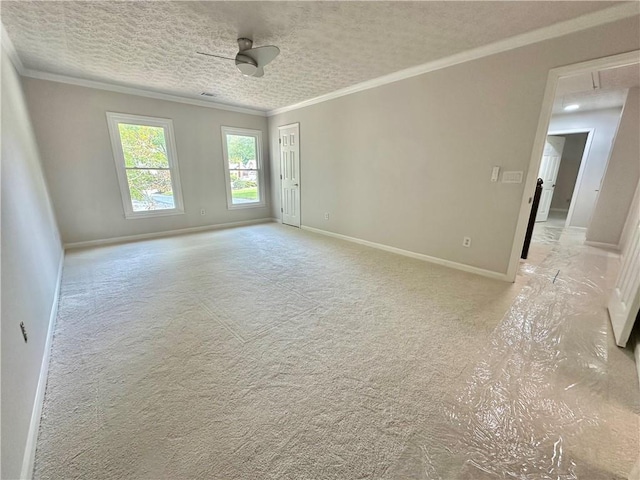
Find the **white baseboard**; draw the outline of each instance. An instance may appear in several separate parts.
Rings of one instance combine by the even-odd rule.
[[[263,218],[261,219],[251,220],[195,227],[142,234],[125,236],[71,243],[64,244],[65,249],[72,249],[114,244],[134,241],[148,239],[165,237],[184,234],[237,227],[271,222],[275,220],[271,218]]]
[[[628,479],[629,480],[640,480],[640,455],[630,473]]]
[[[635,341],[634,352],[634,356],[638,375],[639,383],[640,381],[640,335],[636,335]],[[638,458],[629,476],[629,480],[640,480],[640,451]]]
[[[634,355],[636,363],[637,370],[639,382],[640,385],[640,335],[636,335],[635,342],[634,351]],[[640,468],[640,464],[639,462],[639,466]]]
[[[36,392],[33,407],[25,449],[24,454],[20,478],[23,480],[31,480],[33,473],[37,442],[41,417],[49,370],[51,346],[56,323],[64,260],[64,249],[61,253],[56,283],[50,315],[47,334]]]
[[[640,382],[640,335],[636,335],[635,341],[635,345],[633,349],[633,355],[636,361],[636,369],[638,372],[638,382]],[[640,480],[640,451],[638,454],[638,458],[629,475],[629,480]]]
[[[320,234],[375,248],[397,254],[448,267],[470,273],[476,274],[490,278],[505,281],[509,281],[506,274],[492,271],[431,256],[409,251],[394,247],[365,240],[315,228],[303,225],[301,225],[301,229]]]
[[[602,242],[600,242],[585,240],[585,245],[606,249],[610,250],[619,251],[619,247],[617,244],[613,244]]]

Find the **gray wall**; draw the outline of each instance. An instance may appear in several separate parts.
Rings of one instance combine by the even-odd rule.
[[[591,241],[618,245],[640,175],[640,97],[638,87],[629,90],[604,179],[592,220],[587,233],[587,240]]]
[[[568,211],[576,182],[587,137],[586,133],[582,134],[577,134],[561,135],[566,139],[562,155],[551,205],[551,209]]]
[[[636,187],[635,193],[632,199],[627,218],[618,244],[622,255],[622,262],[624,262],[624,255],[630,253],[626,251],[636,227],[640,221],[640,180]],[[640,374],[640,368],[639,370],[639,376]]]
[[[1,450],[1,478],[6,479],[19,478],[39,378],[53,302],[60,261],[63,253],[51,203],[44,180],[38,151],[18,74],[2,49],[1,110],[1,280],[2,284],[1,305],[1,415],[2,419]],[[23,321],[28,331],[28,343],[24,342],[19,326]]]
[[[527,171],[548,73],[551,68],[638,49],[638,18],[632,18],[484,58],[270,117],[273,204],[275,216],[280,213],[277,126],[300,121],[302,224],[325,230],[503,273],[507,269],[525,184],[490,183],[492,165],[499,165],[505,170]],[[463,235],[472,237],[472,248],[462,248]],[[324,221],[323,212],[330,212],[330,220]]]
[[[227,210],[222,153],[221,125],[249,128],[263,131],[263,159],[268,155],[267,119],[263,117],[100,90],[35,79],[24,79],[25,91],[38,142],[41,148],[45,173],[55,208],[63,241],[69,243],[219,224],[270,217],[271,207]],[[105,115],[106,111],[169,118],[173,120],[185,211],[184,215],[137,219],[125,219]],[[269,184],[268,167],[264,181]],[[207,211],[205,216],[200,215],[201,207]],[[268,204],[270,193],[267,185],[266,192]]]
[[[605,174],[613,140],[614,140],[620,119],[622,107],[611,108],[591,111],[557,115],[551,119],[549,131],[554,132],[570,130],[586,130],[594,127],[593,137],[584,165],[582,177],[576,186],[578,190],[570,222],[570,226],[585,228],[589,226],[598,198],[598,190]]]

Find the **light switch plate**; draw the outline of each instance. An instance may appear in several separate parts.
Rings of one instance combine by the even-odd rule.
[[[494,166],[492,170],[491,181],[492,182],[496,182],[498,181],[500,168],[499,166]]]
[[[523,171],[504,171],[502,177],[502,183],[522,183],[523,179]]]

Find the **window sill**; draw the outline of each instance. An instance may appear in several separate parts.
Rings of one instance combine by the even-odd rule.
[[[150,218],[166,216],[183,215],[185,214],[184,210],[178,209],[169,209],[165,210],[157,210],[141,212],[125,213],[125,219],[133,219]]]
[[[233,204],[228,204],[227,208],[229,209],[227,210],[245,209],[252,208],[262,208],[266,207],[266,203],[264,202],[259,202],[255,203]]]

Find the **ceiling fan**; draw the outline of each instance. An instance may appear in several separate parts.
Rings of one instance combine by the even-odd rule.
[[[279,48],[272,45],[252,48],[253,40],[246,38],[237,39],[239,51],[235,58],[212,54],[198,51],[197,54],[235,61],[236,66],[241,73],[245,76],[261,77],[264,76],[264,66],[271,62],[280,52]]]

